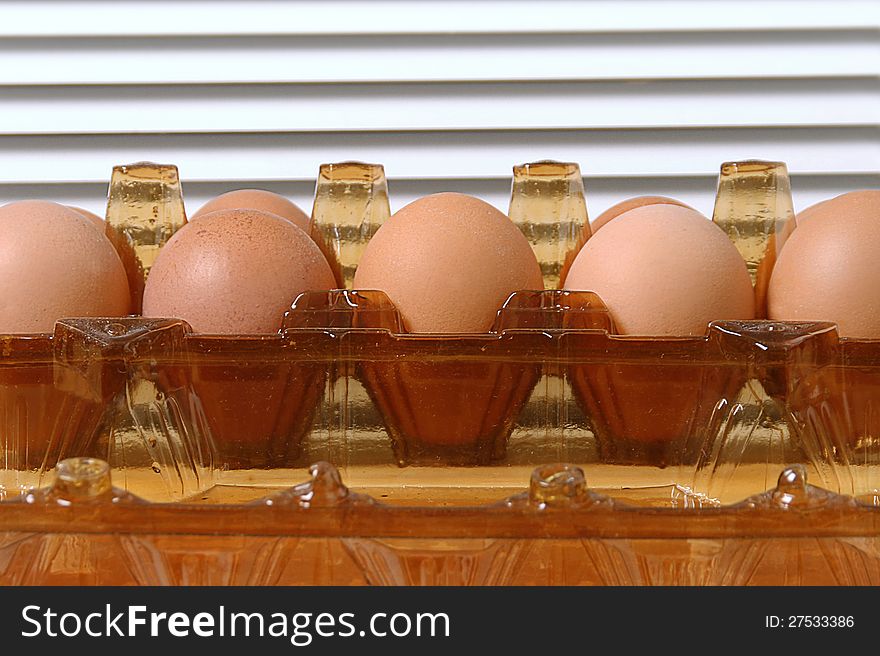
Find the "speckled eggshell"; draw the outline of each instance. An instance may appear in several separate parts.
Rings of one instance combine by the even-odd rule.
[[[308,234],[310,221],[309,216],[295,204],[281,195],[268,191],[256,189],[242,189],[225,193],[209,201],[196,212],[191,218],[196,218],[219,210],[240,209],[255,210],[274,214],[290,221]]]
[[[62,205],[45,201],[20,201],[0,207],[0,333],[8,334],[53,332],[55,321],[63,318],[84,317],[111,317],[127,315],[131,305],[126,275],[120,260],[109,240],[96,230],[92,221]]]
[[[796,220],[799,223],[810,219],[816,216],[821,216],[823,213],[823,209],[827,204],[836,199],[826,199],[804,209],[797,213]]]
[[[621,215],[633,209],[651,205],[674,205],[691,209],[689,206],[675,199],[662,196],[641,196],[622,201],[605,210],[591,225],[591,230],[594,233],[609,222]]]
[[[497,312],[511,293],[518,290],[543,290],[543,281],[539,265],[527,240],[506,215],[482,200],[458,193],[440,193],[416,200],[394,214],[373,236],[363,254],[354,278],[354,289],[384,291],[399,310],[406,330],[415,333],[467,333],[486,332],[491,328]]]
[[[880,338],[880,210],[880,190],[867,190],[848,193],[815,205],[799,214],[797,226],[786,242],[778,258],[772,275],[768,292],[768,314],[771,319],[795,321],[836,321],[841,336],[876,339]]]
[[[219,211],[199,216],[177,231],[160,252],[146,282],[143,303],[143,316],[180,318],[188,322],[195,332],[217,334],[260,334],[275,333],[280,329],[283,314],[301,292],[334,289],[335,282],[329,266],[317,246],[303,230],[276,215],[258,211],[237,209]]]
[[[877,207],[880,190],[862,190],[843,194],[833,198],[821,201],[802,210],[797,215],[798,224],[808,221],[814,218],[823,218],[839,214],[849,216],[864,216],[877,215],[878,211]]]
[[[608,306],[619,333],[652,336],[684,336],[705,334],[708,323],[714,320],[748,320],[754,318],[754,293],[745,263],[735,247],[718,227],[698,212],[678,205],[648,205],[628,211],[625,218],[608,224],[585,244],[573,263],[565,284],[566,289],[596,292]]]
[[[105,230],[105,221],[103,220],[95,214],[85,209],[74,206],[66,206],[70,209],[88,219],[103,235]]]

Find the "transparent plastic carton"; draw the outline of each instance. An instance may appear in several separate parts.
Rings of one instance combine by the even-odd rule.
[[[488,333],[461,335],[405,334],[393,303],[379,291],[349,289],[361,251],[389,213],[386,181],[380,166],[344,162],[320,168],[311,231],[332,263],[340,289],[308,292],[292,300],[278,335],[197,335],[181,320],[137,317],[61,320],[51,335],[3,336],[0,363],[0,495],[0,582],[15,584],[689,584],[876,584],[880,579],[876,516],[878,434],[873,401],[880,351],[873,341],[841,339],[830,322],[717,321],[700,337],[651,338],[616,335],[611,316],[597,294],[556,290],[577,249],[590,237],[581,172],[571,163],[539,162],[515,167],[510,215],[535,247],[548,289],[517,291],[505,302]],[[775,256],[794,225],[788,178],[781,163],[739,162],[722,165],[714,218],[746,258],[761,308]],[[106,225],[137,291],[161,247],[186,220],[175,167],[141,164],[114,169]]]

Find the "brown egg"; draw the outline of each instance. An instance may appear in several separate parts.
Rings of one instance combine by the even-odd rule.
[[[808,220],[813,217],[822,215],[824,206],[836,199],[827,199],[814,204],[800,211],[796,216],[796,221],[799,223]]]
[[[195,218],[178,231],[163,248],[152,268],[145,287],[143,306],[143,316],[182,318],[197,332],[219,334],[250,334],[273,333],[279,331],[284,312],[302,291],[331,289],[336,286],[330,268],[317,246],[301,229],[276,215],[258,211],[237,209],[218,211]]]
[[[797,226],[780,253],[771,278],[768,294],[768,316],[775,320],[807,321],[816,320],[836,322],[842,336],[876,339],[880,337],[880,199],[880,190],[867,190],[848,193],[815,205],[798,215]]]
[[[870,214],[873,210],[876,214],[877,195],[880,191],[866,190],[846,193],[830,199],[826,199],[804,209],[797,214],[797,222],[801,223],[816,218],[826,217],[834,214],[855,215],[861,215]]]
[[[725,234],[714,224],[698,212],[678,205],[649,205],[628,211],[626,219],[608,224],[588,241],[577,256],[565,282],[565,289],[596,292],[608,306],[618,330],[625,334],[648,335],[704,335],[709,322],[716,320],[748,320],[754,317],[754,297],[752,285],[743,259]]]
[[[506,215],[480,199],[457,193],[440,193],[416,200],[394,214],[374,235],[364,252],[354,278],[355,289],[384,291],[400,312],[407,332],[439,333],[484,332],[490,329],[498,310],[513,291],[543,289],[542,275],[535,256],[527,240]]]
[[[94,226],[98,228],[101,233],[104,234],[105,228],[105,221],[103,220],[95,214],[85,209],[74,206],[66,206],[70,209],[90,220]]]
[[[609,222],[614,219],[630,210],[645,206],[663,204],[675,205],[691,209],[689,206],[675,199],[662,196],[641,196],[622,201],[605,210],[591,225],[591,230],[594,233]]]
[[[109,241],[96,231],[91,221],[63,205],[44,201],[22,201],[0,207],[0,333],[37,333],[52,332],[56,321],[63,318],[123,316],[129,313],[130,300],[126,275],[118,256]]]
[[[283,196],[272,192],[256,189],[242,189],[225,193],[209,201],[196,212],[191,219],[219,210],[238,209],[255,210],[274,214],[290,221],[308,234],[310,219],[299,207]]]

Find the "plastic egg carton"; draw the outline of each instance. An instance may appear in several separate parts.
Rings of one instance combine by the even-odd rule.
[[[756,321],[714,321],[702,337],[648,338],[615,335],[611,316],[596,294],[553,289],[590,232],[581,177],[576,164],[541,162],[515,167],[510,214],[535,248],[548,289],[516,292],[500,310],[490,333],[473,335],[404,334],[396,308],[381,292],[347,290],[365,244],[391,212],[381,166],[345,162],[321,167],[313,212],[312,233],[334,266],[341,289],[302,294],[293,300],[278,335],[197,335],[181,320],[134,317],[60,320],[53,335],[1,336],[0,370],[0,583],[255,584],[879,584],[877,508],[880,413],[874,406],[880,350],[872,341],[840,339],[833,324]],[[793,219],[788,177],[781,163],[741,162],[722,165],[714,217],[746,259],[762,308],[769,274]],[[106,225],[137,295],[161,246],[186,220],[176,168],[141,163],[113,170]]]

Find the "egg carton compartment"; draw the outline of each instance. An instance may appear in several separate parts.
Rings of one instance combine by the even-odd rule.
[[[0,469],[0,497],[18,494],[42,483],[47,472],[51,472],[57,462],[72,454],[110,456],[124,471],[129,463],[125,455],[118,453],[122,443],[133,435],[139,452],[148,467],[154,467],[155,460],[166,461],[178,457],[180,449],[186,450],[186,432],[178,433],[176,427],[182,425],[175,408],[160,404],[162,399],[151,398],[157,413],[155,417],[163,424],[161,442],[143,433],[142,428],[150,426],[149,412],[143,410],[144,400],[138,397],[137,383],[132,384],[125,360],[147,342],[165,342],[172,322],[139,318],[75,319],[57,322],[53,335],[3,336],[4,348],[0,364],[0,406],[2,410],[2,436],[3,465]],[[200,471],[210,472],[209,461],[189,457],[187,472],[197,477]],[[170,449],[176,453],[160,455],[155,449]],[[190,420],[185,423],[191,427],[198,422]]]
[[[269,491],[248,503],[150,503],[112,485],[110,465],[100,459],[76,458],[60,462],[53,483],[14,500],[0,501],[0,584],[219,585],[880,585],[879,508],[809,485],[804,467],[785,468],[772,489],[723,507],[705,508],[673,495],[662,507],[620,491],[607,494],[589,487],[582,469],[562,463],[537,467],[515,492],[481,505],[413,506],[390,504],[348,488],[333,465],[319,462],[311,467],[306,482]]]

